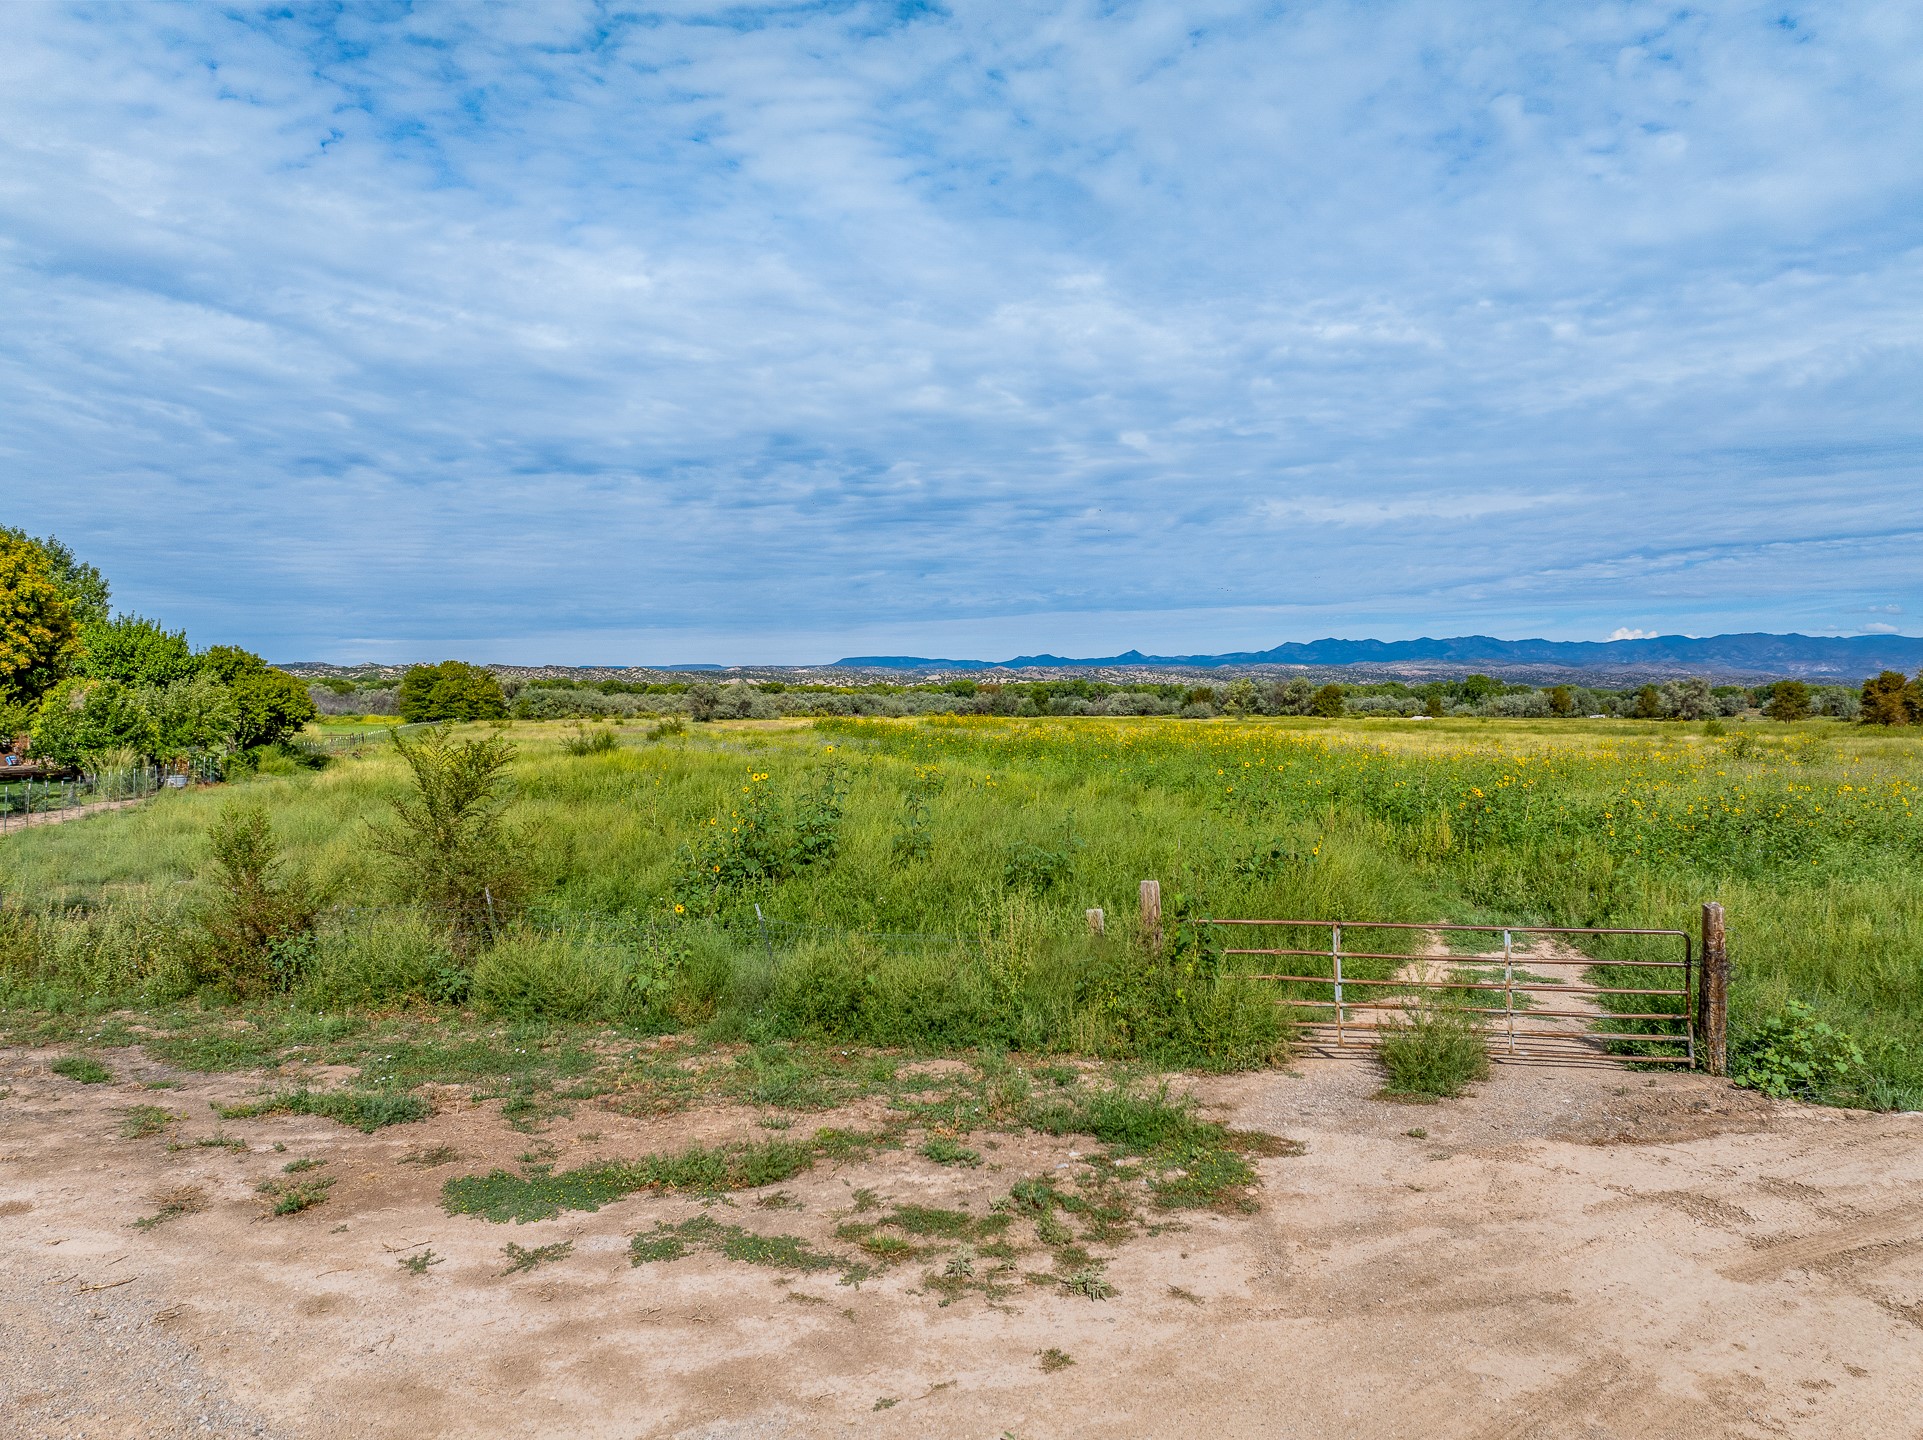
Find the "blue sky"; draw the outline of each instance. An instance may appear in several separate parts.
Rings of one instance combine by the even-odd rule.
[[[1916,633],[1923,594],[1923,10],[1911,3],[1665,6],[1638,4],[665,4],[0,6],[0,459],[12,523],[58,534],[109,572],[121,604],[282,659],[814,662],[873,652],[976,656],[1244,649],[1317,636],[1702,634],[1745,629]]]

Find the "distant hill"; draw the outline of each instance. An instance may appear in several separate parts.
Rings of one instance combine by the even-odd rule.
[[[1748,633],[1701,638],[1674,635],[1632,640],[1559,642],[1539,639],[1505,640],[1484,636],[1396,641],[1327,639],[1279,645],[1268,650],[1207,655],[1157,656],[1133,650],[1114,656],[1078,659],[1042,654],[997,661],[957,660],[899,656],[848,657],[834,663],[837,668],[896,670],[955,670],[1156,667],[1213,668],[1281,665],[1310,667],[1416,665],[1471,668],[1479,666],[1551,666],[1588,671],[1668,669],[1683,672],[1770,674],[1856,680],[1885,668],[1913,672],[1923,665],[1923,638],[1894,635],[1814,637],[1797,634]]]

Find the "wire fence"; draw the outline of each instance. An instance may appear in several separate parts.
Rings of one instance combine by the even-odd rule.
[[[0,769],[0,831],[73,818],[88,811],[140,799],[166,789],[183,789],[193,785],[215,783],[225,777],[225,756],[203,756],[166,765],[142,764],[78,772],[64,777],[28,777],[10,781]]]

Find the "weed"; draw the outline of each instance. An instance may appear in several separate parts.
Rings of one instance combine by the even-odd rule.
[[[278,1217],[300,1213],[325,1201],[336,1180],[331,1177],[317,1177],[302,1181],[282,1181],[270,1178],[262,1181],[256,1188],[267,1199],[271,1214]]]
[[[1737,1035],[1731,1049],[1730,1075],[1735,1084],[1781,1098],[1832,1099],[1849,1097],[1864,1076],[1865,1062],[1862,1050],[1851,1038],[1815,1016],[1811,1008],[1792,999],[1780,1014]]]
[[[1418,1139],[1426,1139],[1428,1135],[1426,1128],[1418,1127],[1404,1132],[1407,1137]]]
[[[443,1187],[442,1204],[449,1214],[471,1213],[496,1222],[548,1219],[564,1210],[591,1210],[636,1191],[716,1193],[775,1184],[811,1167],[816,1156],[813,1147],[777,1139],[763,1142],[726,1144],[710,1148],[695,1146],[675,1154],[646,1156],[635,1162],[611,1162],[556,1174],[534,1167],[518,1176],[502,1170],[450,1180]]]
[[[872,1408],[873,1411],[882,1411],[895,1407],[899,1402],[898,1397],[881,1397],[876,1400]]]
[[[282,1168],[284,1173],[295,1174],[322,1167],[327,1164],[327,1161],[304,1157],[287,1163]]]
[[[1483,1035],[1472,1017],[1446,1007],[1425,1005],[1412,1009],[1404,1019],[1386,1021],[1378,1055],[1388,1080],[1386,1095],[1451,1099],[1460,1095],[1469,1083],[1488,1078],[1489,1062]]]
[[[318,901],[303,878],[287,869],[266,810],[259,805],[225,804],[207,834],[209,858],[201,877],[207,895],[197,915],[217,965],[217,978],[240,995],[255,995],[294,985],[318,911]]]
[[[68,1055],[55,1060],[48,1067],[53,1073],[83,1084],[99,1084],[112,1082],[113,1077],[110,1071],[96,1059],[83,1055]]]
[[[572,1241],[562,1241],[539,1247],[526,1248],[509,1241],[503,1248],[503,1255],[508,1261],[507,1269],[501,1274],[509,1275],[533,1270],[542,1264],[556,1262],[570,1255],[572,1251]]]
[[[215,1135],[202,1137],[195,1141],[195,1145],[200,1148],[223,1148],[244,1151],[248,1149],[247,1142],[240,1137],[227,1135],[223,1133],[216,1133]]]
[[[683,735],[686,731],[686,722],[681,716],[670,716],[652,725],[646,732],[646,738],[651,741],[657,741],[667,738]]]
[[[1040,1368],[1045,1373],[1054,1373],[1071,1366],[1076,1362],[1070,1356],[1059,1348],[1051,1347],[1040,1352],[1039,1357]]]
[[[803,1239],[786,1235],[765,1236],[738,1226],[721,1224],[708,1215],[699,1215],[677,1225],[658,1223],[652,1231],[633,1236],[629,1249],[631,1265],[677,1260],[696,1250],[708,1250],[735,1261],[787,1271],[816,1272],[843,1268],[844,1262],[816,1251]]]
[[[430,1267],[444,1262],[444,1257],[439,1256],[430,1248],[414,1254],[400,1257],[397,1262],[398,1266],[415,1275],[424,1275]]]
[[[563,748],[570,756],[583,757],[611,754],[619,748],[619,740],[611,728],[577,726],[574,733],[563,741]]]
[[[1091,1268],[1079,1271],[1062,1282],[1063,1286],[1069,1293],[1083,1296],[1094,1301],[1106,1300],[1119,1293],[1114,1286],[1105,1280],[1098,1271]]]
[[[165,1187],[155,1192],[149,1199],[157,1208],[156,1214],[133,1221],[134,1229],[151,1230],[173,1219],[205,1210],[207,1203],[206,1192],[198,1185],[183,1184]]]
[[[981,1165],[982,1159],[979,1153],[963,1146],[953,1139],[945,1136],[932,1136],[919,1149],[918,1154],[938,1164],[955,1166],[974,1167]]]
[[[178,1117],[166,1110],[153,1105],[140,1105],[123,1110],[120,1133],[123,1138],[134,1139],[145,1138],[163,1133]]]
[[[322,1116],[369,1133],[389,1125],[415,1122],[427,1118],[433,1111],[426,1101],[412,1094],[345,1090],[319,1092],[302,1089],[218,1109],[221,1119],[258,1117],[279,1114],[302,1114]]]
[[[1201,1298],[1185,1288],[1177,1286],[1168,1286],[1168,1293],[1171,1297],[1189,1304],[1200,1306],[1204,1303]]]
[[[756,1208],[766,1210],[783,1210],[801,1208],[792,1195],[785,1191],[778,1191],[772,1194],[760,1197],[754,1203]]]

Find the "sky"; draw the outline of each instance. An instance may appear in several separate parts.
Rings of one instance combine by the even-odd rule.
[[[119,606],[279,660],[814,664],[850,654],[1207,653],[1323,637],[1919,632],[1923,571],[1923,6],[1844,0],[1819,5],[1026,3],[61,5],[0,5],[0,465],[9,524],[58,536],[109,574]]]

